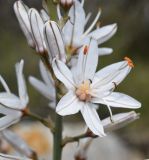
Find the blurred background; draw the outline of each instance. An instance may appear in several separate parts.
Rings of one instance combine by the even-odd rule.
[[[100,18],[101,26],[113,23],[118,23],[118,30],[115,36],[107,42],[103,44],[103,46],[110,47],[114,49],[113,54],[109,56],[105,56],[100,58],[100,63],[99,68],[118,61],[122,60],[126,56],[130,57],[133,61],[135,65],[134,69],[132,71],[126,79],[119,86],[117,90],[125,93],[139,100],[142,104],[142,108],[136,111],[141,113],[140,119],[124,128],[116,132],[116,135],[129,147],[134,151],[140,154],[143,159],[149,158],[149,96],[148,98],[149,92],[149,43],[149,1],[147,0],[104,0],[86,0],[85,6],[87,14],[89,11],[93,12],[92,20],[96,14],[99,7],[102,9],[102,14]],[[32,75],[40,77],[39,73],[38,62],[39,60],[37,56],[33,54],[35,52],[27,46],[26,40],[20,28],[17,20],[14,14],[13,9],[13,4],[15,0],[0,0],[0,69],[0,73],[5,79],[8,83],[13,92],[17,93],[17,87],[16,83],[15,70],[14,66],[16,62],[23,58],[25,61],[25,67],[24,71],[30,97],[30,106],[34,112],[39,113],[43,116],[49,113],[52,115],[53,111],[50,110],[47,105],[47,100],[40,96],[32,87],[28,82],[28,76]],[[25,3],[31,7],[41,8],[41,0],[24,0]],[[101,107],[99,111],[100,117],[104,118],[108,116],[107,112],[106,107]],[[64,119],[68,120],[78,121],[82,120],[81,116],[76,117],[70,117]],[[124,112],[129,110],[115,109],[112,112],[117,113],[122,111]],[[53,9],[51,5],[50,15],[54,17]]]

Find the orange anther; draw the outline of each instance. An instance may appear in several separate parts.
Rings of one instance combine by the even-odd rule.
[[[88,52],[89,48],[86,44],[86,46],[84,46],[84,51],[83,52],[85,56]]]
[[[125,60],[129,63],[127,64],[131,67],[134,67],[133,61],[128,57],[125,57],[124,60]]]

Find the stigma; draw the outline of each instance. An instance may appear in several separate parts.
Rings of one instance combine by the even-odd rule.
[[[76,93],[76,96],[80,99],[78,100],[85,101],[90,101],[91,99],[91,95],[90,94],[91,90],[90,85],[90,81],[88,80],[86,81],[85,81],[80,85],[78,86],[75,93]]]

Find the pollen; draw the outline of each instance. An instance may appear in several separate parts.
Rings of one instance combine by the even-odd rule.
[[[85,56],[88,52],[89,48],[86,44],[84,47],[84,51],[83,52]]]
[[[124,60],[126,60],[129,66],[133,68],[134,66],[133,62],[129,57],[125,57]]]
[[[78,98],[82,101],[90,101],[91,97],[90,92],[91,88],[90,90],[90,80],[89,82],[88,80],[84,82],[79,86],[78,87],[76,90],[76,94]]]

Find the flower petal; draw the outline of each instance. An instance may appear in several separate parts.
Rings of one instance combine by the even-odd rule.
[[[14,10],[17,18],[19,22],[21,28],[28,42],[29,46],[33,47],[34,48],[35,46],[33,38],[31,33],[31,29],[29,20],[28,13],[29,8],[23,3],[24,2],[19,0],[15,2],[14,5]]]
[[[29,157],[31,157],[33,155],[33,151],[31,149],[21,137],[15,133],[8,129],[4,129],[6,130],[3,130],[1,134],[2,134],[2,136],[7,142],[13,146],[13,148],[20,153],[21,153],[26,156]]]
[[[29,18],[31,27],[31,31],[33,36],[34,41],[36,45],[36,49],[37,53],[44,53],[46,49],[44,48],[46,48],[45,45],[43,33],[44,23],[40,15],[36,9],[32,8],[29,11]]]
[[[21,160],[22,159],[23,160],[30,160],[32,159],[26,158],[23,157],[24,158],[20,157],[11,155],[4,154],[0,154],[0,158],[1,157],[0,159],[2,160]],[[1,158],[2,158],[3,159],[1,159]]]
[[[1,117],[0,120],[0,131],[5,129],[12,125],[13,124],[17,123],[20,119],[22,115],[22,112],[7,108],[6,108],[2,106],[0,106],[0,113],[4,114],[6,116]]]
[[[21,102],[19,98],[13,94],[4,92],[2,93],[0,93],[0,103],[7,107],[14,109],[22,109],[22,107],[23,107]]]
[[[114,92],[112,93],[108,96],[104,97],[104,99],[98,98],[94,98],[92,99],[92,103],[98,103],[108,105],[112,107],[127,108],[129,108],[136,109],[141,107],[141,103],[135,99],[125,94],[117,92]]]
[[[33,87],[37,90],[45,97],[50,100],[55,100],[55,92],[51,91],[54,89],[51,90],[51,88],[48,88],[50,87],[46,85],[41,81],[31,76],[29,77],[29,81]]]
[[[54,81],[51,75],[51,74],[44,65],[42,61],[39,62],[40,73],[44,81],[49,88],[50,88],[51,92],[55,92],[55,86]]]
[[[11,92],[6,82],[0,74],[0,81],[2,84],[7,93],[11,93]]]
[[[113,51],[113,49],[111,48],[99,48],[98,50],[98,54],[99,56],[110,55]]]
[[[51,63],[54,58],[57,58],[65,63],[66,61],[66,57],[65,48],[63,40],[60,29],[59,28],[59,27],[56,22],[52,21],[49,21],[45,23],[44,32],[44,36],[48,52],[50,60]]]
[[[80,102],[76,96],[72,91],[69,91],[60,101],[57,105],[56,110],[57,113],[63,116],[67,115],[76,114],[78,111],[79,113],[80,108],[83,106],[83,102]]]
[[[108,25],[97,29],[89,34],[88,36],[91,37],[95,38],[98,42],[98,44],[99,44],[103,43],[108,40],[116,33],[117,29],[117,24],[111,24],[113,25]]]
[[[45,9],[41,9],[40,11],[40,15],[42,19],[44,22],[44,23],[48,21],[49,19],[50,21],[50,17]]]
[[[83,8],[80,2],[79,1],[75,1],[73,6],[70,9],[68,15],[70,18],[67,22],[63,28],[64,39],[66,44],[69,46],[77,47],[79,46],[75,46],[79,44],[79,43],[77,42],[81,40],[79,39],[83,33],[84,32],[85,22],[85,13]]]
[[[24,60],[21,60],[19,64],[18,62],[16,65],[16,73],[18,86],[19,96],[22,103],[22,110],[25,106],[26,108],[26,106],[29,101],[28,92],[27,94],[26,84],[24,78],[23,72]]]
[[[71,72],[67,66],[65,65],[66,64],[58,60],[54,59],[52,65],[55,75],[57,78],[58,79],[63,83],[64,83],[65,87],[69,90],[69,89],[73,89],[75,88],[75,84],[73,78],[73,76]]]
[[[97,72],[95,75],[94,80],[93,78],[93,83],[91,85],[92,88],[97,88],[95,89],[99,88],[99,89],[105,85],[111,85],[112,88],[111,89],[115,87],[115,85],[117,85],[122,82],[125,77],[127,76],[130,71],[132,67],[129,66],[127,62],[128,61],[124,61],[116,63],[115,63],[106,67],[105,67]]]
[[[101,125],[101,120],[100,120],[96,110],[95,107],[95,105],[90,103],[91,104],[85,103],[83,107],[81,108],[81,112],[84,119],[86,123],[89,128],[94,134],[99,136],[101,137],[105,136],[105,135],[102,124]]]
[[[76,83],[81,83],[79,82],[90,79],[91,80],[93,79],[96,69],[98,61],[98,48],[97,41],[93,39],[89,39],[91,40],[87,43],[87,45],[82,48],[79,54],[79,57],[77,67],[76,74],[78,74],[74,76],[76,81],[78,82]]]

